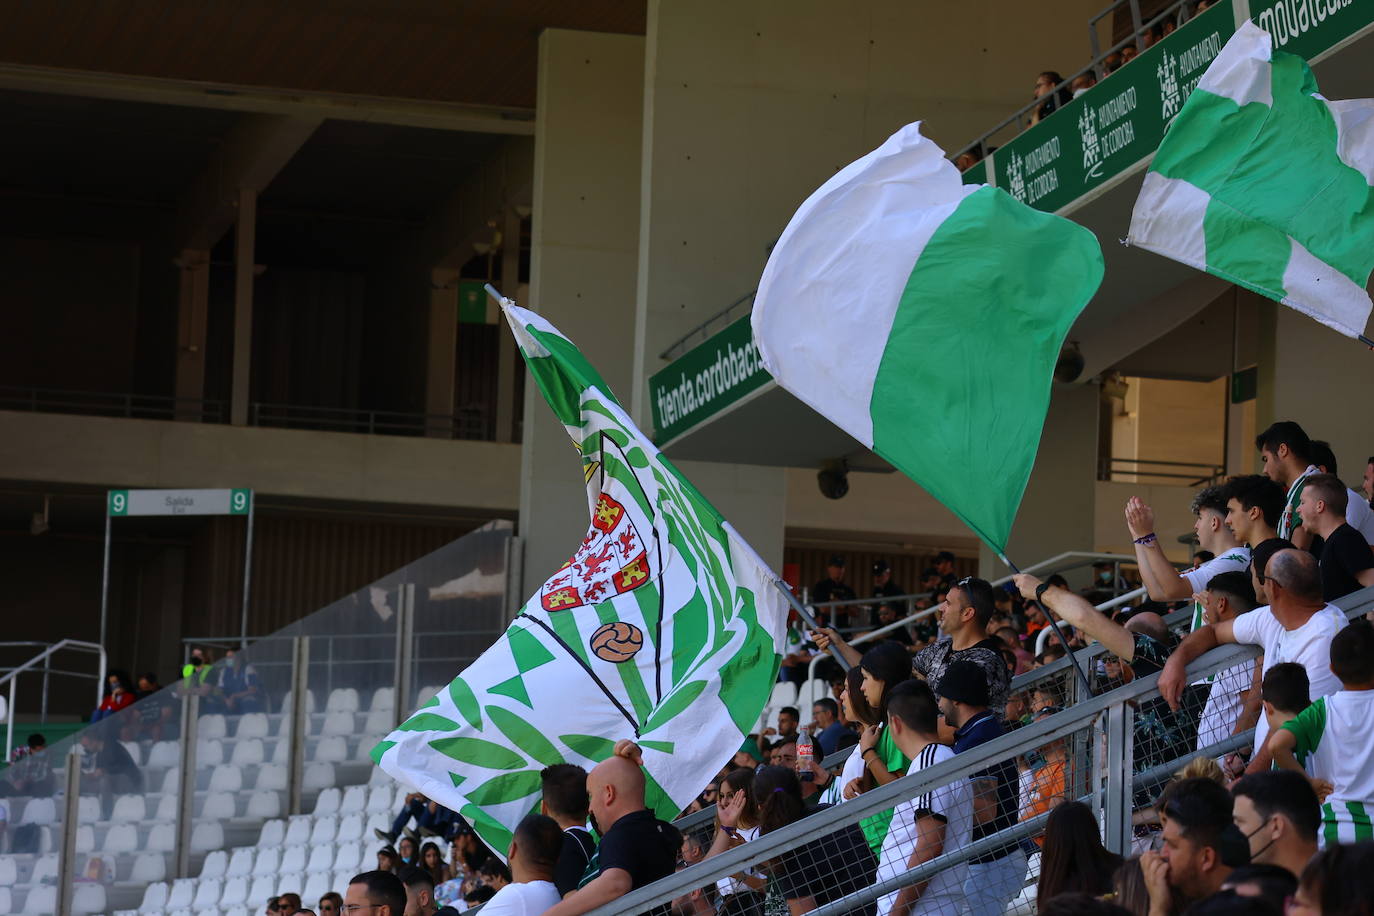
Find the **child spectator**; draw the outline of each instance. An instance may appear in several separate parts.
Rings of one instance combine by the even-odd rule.
[[[1269,729],[1272,733],[1282,727],[1310,705],[1309,682],[1306,669],[1298,663],[1287,662],[1276,665],[1264,675],[1261,690],[1263,713]]]
[[[1319,699],[1274,733],[1269,746],[1279,767],[1306,772],[1322,800],[1322,839],[1325,846],[1374,839],[1370,810],[1374,808],[1374,718],[1374,627],[1362,619],[1339,632],[1331,642],[1331,667],[1343,685],[1339,692]]]

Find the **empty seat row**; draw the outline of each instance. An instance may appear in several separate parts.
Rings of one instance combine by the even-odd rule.
[[[389,830],[392,823],[392,816],[388,813],[375,812],[365,815],[357,813],[336,817],[331,815],[316,819],[309,816],[295,816],[288,820],[274,819],[264,823],[257,844],[259,848],[313,844],[353,842],[372,839],[374,829]]]
[[[326,788],[318,795],[313,814],[317,816],[366,812],[397,813],[408,791],[396,782],[389,780],[384,784],[370,786],[356,785],[346,787],[341,794],[337,787]]]
[[[254,904],[285,891],[299,893],[303,900],[314,901],[330,890],[342,889],[353,874],[323,872],[308,876],[300,873],[286,873],[253,877],[239,876],[223,878],[180,879],[171,883],[157,882],[148,886],[137,912],[143,914],[158,914],[169,911],[187,910],[206,911],[216,914],[232,912],[236,908]]]

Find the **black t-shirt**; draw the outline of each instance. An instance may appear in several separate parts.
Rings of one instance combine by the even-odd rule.
[[[1374,554],[1362,535],[1348,524],[1342,523],[1328,536],[1319,560],[1324,600],[1330,601],[1351,593],[1363,587],[1357,579],[1359,573],[1374,566]]]
[[[577,888],[596,850],[596,844],[589,831],[580,827],[572,827],[564,830],[563,846],[556,865],[553,882],[561,896]]]
[[[947,639],[919,651],[913,658],[913,671],[925,678],[932,689],[938,692],[938,685],[946,670],[954,662],[960,660],[970,661],[983,671],[987,679],[989,698],[989,707],[999,716],[1003,713],[1010,689],[1011,675],[1001,653],[1003,645],[999,639],[986,638],[966,649],[955,652],[952,647],[952,640]]]
[[[612,825],[598,845],[579,886],[583,886],[607,869],[614,868],[622,869],[631,876],[633,890],[673,874],[682,844],[681,833],[670,824],[659,820],[647,808],[623,816]]]
[[[816,603],[822,603],[832,601],[852,600],[857,597],[852,587],[845,583],[826,578],[817,583],[811,590],[811,602]]]
[[[107,740],[101,750],[97,752],[95,759],[97,767],[107,775],[127,775],[134,776],[138,775],[139,771],[127,750],[116,740]]]
[[[780,855],[771,868],[778,893],[787,899],[814,897],[818,906],[871,886],[876,878],[878,863],[863,834],[857,824],[851,824]],[[876,911],[876,901],[846,912],[855,916],[872,916]]]

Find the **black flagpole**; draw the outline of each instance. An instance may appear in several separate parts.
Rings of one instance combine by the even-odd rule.
[[[1049,625],[1063,646],[1084,691],[1084,700],[1092,695],[1091,687],[1084,671],[1080,665],[1073,650],[1048,607],[1041,601],[1037,599]],[[1005,554],[999,553],[999,558],[1014,574],[1021,575],[1021,570],[1007,558]]]

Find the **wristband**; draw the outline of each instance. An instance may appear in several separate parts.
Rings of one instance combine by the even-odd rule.
[[[1157,537],[1155,533],[1150,533],[1141,537],[1134,539],[1133,543],[1137,545],[1144,546],[1155,544],[1157,541]]]
[[[1051,587],[1050,583],[1046,582],[1041,584],[1036,588],[1035,595],[1035,600],[1038,602],[1043,603],[1043,596],[1046,590]]]
[[[875,752],[875,748],[871,747],[864,749],[861,753],[861,758],[865,757],[867,753],[871,752]]]
[[[738,832],[736,828],[723,825],[722,824],[721,828],[727,835],[733,838],[738,836]]]

